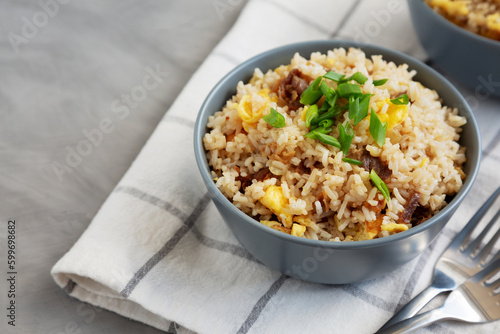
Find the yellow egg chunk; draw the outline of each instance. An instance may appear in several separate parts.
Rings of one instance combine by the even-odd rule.
[[[305,216],[297,216],[293,217],[293,222],[297,223],[306,227],[310,227],[313,225],[313,221],[309,218]]]
[[[486,18],[487,27],[492,30],[497,31],[495,32],[500,32],[500,13],[496,13],[494,14],[488,15]]]
[[[373,239],[379,234],[383,220],[383,215],[379,215],[376,220],[370,221],[366,221],[364,225],[364,228],[361,227],[361,228],[356,235],[355,234],[354,240],[358,241],[363,240],[371,240]]]
[[[386,231],[390,233],[397,233],[402,232],[408,230],[408,226],[406,224],[388,223],[389,224],[382,225],[381,228],[384,231]]]
[[[371,240],[375,238],[378,234],[377,232],[366,230],[362,230],[355,235],[354,240],[356,241],[367,240]]]
[[[281,223],[277,222],[277,221],[261,220],[260,222],[265,225],[269,227],[281,226]]]
[[[440,8],[444,11],[449,15],[451,16],[460,15],[468,15],[469,11],[467,7],[467,3],[470,1],[464,0],[460,1],[460,0],[456,1],[444,0],[432,0],[431,3],[432,6]]]
[[[424,167],[429,160],[426,156],[421,162],[420,165],[421,168]]]
[[[299,237],[303,237],[306,230],[306,227],[295,223],[292,226],[291,235],[297,236]]]
[[[384,101],[377,102],[377,107],[379,111],[378,115],[381,122],[387,122],[389,131],[391,130],[397,125],[403,122],[408,116],[408,112],[409,108],[408,105],[398,105],[391,103],[389,98]],[[386,103],[388,106],[386,113],[379,113],[383,108]]]
[[[243,122],[251,124],[257,123],[262,117],[264,112],[268,107],[270,102],[269,91],[268,89],[263,89],[256,94],[252,95],[244,95],[238,105],[238,113]]]
[[[262,220],[260,222],[265,225],[276,230],[280,231],[284,233],[291,234],[291,229],[289,228],[284,227],[282,224],[276,221]]]
[[[281,215],[285,215],[286,217],[283,223],[285,227],[291,227],[292,223],[292,215],[285,212],[285,209],[288,205],[288,199],[284,195],[281,186],[269,186],[266,190],[264,196],[258,200],[270,210],[279,218],[281,218]]]
[[[301,114],[301,118],[304,122],[306,121],[306,117],[307,111],[309,107],[307,106],[306,105],[303,109],[303,110]]]

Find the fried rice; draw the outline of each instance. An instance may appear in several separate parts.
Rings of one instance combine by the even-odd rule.
[[[290,63],[264,73],[258,68],[248,83],[239,82],[234,96],[208,120],[208,130],[203,139],[214,182],[220,190],[237,208],[268,227],[300,237],[318,240],[339,241],[353,241],[374,239],[405,231],[438,213],[460,189],[465,175],[462,169],[465,161],[465,148],[458,143],[461,127],[467,122],[456,109],[443,106],[437,92],[427,88],[412,79],[416,73],[405,64],[397,65],[378,56],[367,58],[362,50],[337,48],[324,54],[314,53],[307,59],[296,53]],[[310,131],[306,123],[306,115],[310,106],[300,103],[300,95],[314,80],[330,71],[349,76],[359,71],[368,80],[359,86],[364,94],[371,94],[369,101],[370,114],[355,125],[346,110],[335,118],[329,136],[339,138],[340,125],[352,127],[354,134],[346,156],[342,150],[317,139],[305,137]],[[373,111],[388,128],[381,147],[370,133],[370,118]],[[283,127],[273,127],[264,118],[274,108],[284,119]],[[390,193],[385,197],[370,175],[371,170],[377,171]],[[392,100],[405,93],[409,100],[407,104],[396,104]],[[338,83],[326,80],[332,89],[338,88]],[[388,79],[381,85],[375,86],[374,81]],[[345,98],[339,98],[339,104],[346,103]],[[323,97],[317,104],[326,103]],[[352,164],[346,157],[360,164]]]
[[[479,35],[495,40],[500,41],[500,1],[496,0],[424,0],[430,6],[438,13],[457,25]]]

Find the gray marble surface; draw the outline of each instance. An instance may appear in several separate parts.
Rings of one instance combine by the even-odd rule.
[[[16,220],[16,327],[8,326],[4,310],[0,314],[0,333],[160,333],[160,331],[70,298],[54,282],[49,273],[52,266],[77,240],[115,185],[126,171],[164,114],[192,74],[232,25],[245,1],[222,1],[229,5],[220,12],[212,0],[123,1],[11,1],[1,1],[0,9],[0,168],[0,282],[0,310],[8,303],[6,279],[7,223],[10,218]],[[78,146],[95,129],[99,129],[102,118],[111,118],[114,126],[90,147]],[[168,73],[156,86],[151,82],[144,98],[140,95],[149,69]],[[121,118],[112,111],[114,101],[125,101],[132,96],[130,114]],[[78,159],[67,152],[79,150],[87,155]]]

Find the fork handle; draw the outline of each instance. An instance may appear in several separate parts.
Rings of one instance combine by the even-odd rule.
[[[389,334],[408,333],[420,328],[427,326],[433,323],[443,319],[449,319],[450,317],[446,315],[444,311],[443,306],[432,310],[415,316],[411,318],[404,320],[386,328],[380,330],[375,334]]]
[[[387,328],[392,325],[398,323],[415,315],[431,300],[440,293],[451,290],[448,288],[436,287],[432,285],[425,289],[407,304],[401,309],[390,319],[380,328],[383,329]]]

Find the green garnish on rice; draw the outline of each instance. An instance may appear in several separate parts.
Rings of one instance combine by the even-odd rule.
[[[391,99],[390,102],[396,105],[407,105],[409,103],[409,99],[407,95],[408,94],[403,94],[394,99]]]
[[[314,118],[318,117],[318,108],[316,104],[312,105],[307,109],[305,122],[307,127],[310,127],[311,123],[311,122]]]
[[[316,78],[301,95],[300,102],[305,105],[309,105],[306,113],[305,120],[306,126],[311,130],[305,137],[313,139],[317,139],[324,143],[328,144],[334,142],[336,147],[340,148],[345,157],[348,153],[350,145],[354,136],[353,126],[355,126],[368,116],[368,112],[371,94],[364,94],[360,86],[369,79],[359,71],[348,77],[343,74],[332,71],[330,71],[321,77]],[[348,123],[345,127],[340,123],[338,127],[339,131],[339,137],[337,141],[327,140],[321,140],[316,133],[327,135],[331,132],[330,126],[317,126],[322,122],[326,120],[331,120],[332,124],[334,119],[341,114],[344,110],[348,112],[349,119],[354,121],[352,125]],[[387,128],[387,123],[382,123],[375,114],[370,120],[370,133],[378,145],[382,146],[384,142]],[[402,104],[409,99],[405,93],[397,98],[390,101],[396,104]],[[324,79],[327,79],[338,83],[337,90],[329,86]],[[385,84],[388,79],[382,79],[373,82],[376,86]],[[344,105],[338,105],[339,98],[343,98],[347,99],[348,103]],[[318,109],[317,102],[324,96],[325,98],[322,105]],[[349,83],[349,81],[354,81],[357,83]],[[339,143],[340,147],[336,145]]]
[[[328,73],[323,76],[323,77],[333,81],[337,82],[343,79],[345,76],[344,74],[340,74],[333,71],[329,71]]]
[[[341,123],[338,124],[339,134],[339,141],[341,145],[341,149],[345,157],[347,155],[350,148],[351,143],[354,136],[354,132],[350,124],[348,123],[345,128]]]
[[[355,159],[347,158],[342,158],[342,161],[346,162],[351,164],[360,166],[363,165],[363,162]]]
[[[369,127],[370,133],[378,145],[378,146],[382,147],[385,141],[386,133],[387,128],[388,126],[386,122],[382,123],[377,115],[377,114],[372,108],[370,118],[370,125]]]
[[[388,188],[384,181],[378,176],[376,172],[372,169],[370,173],[370,178],[373,183],[377,189],[381,192],[385,199],[389,202],[390,200],[390,193]]]
[[[281,128],[285,126],[286,124],[285,117],[278,112],[273,108],[271,108],[269,114],[262,117],[268,124],[276,128]]]
[[[363,96],[363,93],[360,86],[356,84],[346,83],[340,83],[337,88],[338,90],[338,96],[348,98],[353,97],[359,97]]]
[[[320,88],[320,84],[322,80],[322,77],[317,77],[313,82],[302,94],[300,98],[300,103],[304,104],[305,105],[311,105],[315,103],[322,97],[323,93],[322,93]]]
[[[389,79],[382,79],[378,80],[374,80],[373,82],[374,86],[381,86],[385,84],[388,80]]]
[[[360,84],[363,84],[369,79],[360,72],[357,72],[355,73],[349,77],[342,79],[339,81],[340,83],[345,82],[349,82],[347,81],[353,80]]]

